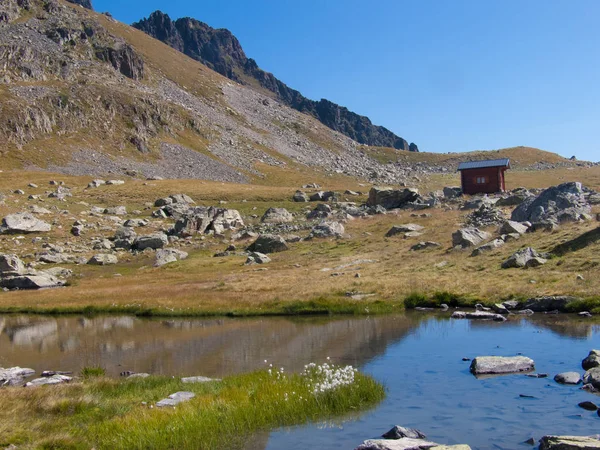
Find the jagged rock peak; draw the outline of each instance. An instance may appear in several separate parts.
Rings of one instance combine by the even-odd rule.
[[[362,144],[389,147],[404,150],[419,151],[415,143],[410,146],[408,142],[384,127],[373,125],[369,118],[357,114],[324,98],[319,101],[309,100],[296,90],[292,89],[271,74],[261,69],[254,59],[248,58],[236,37],[228,29],[215,29],[204,23],[189,17],[171,20],[169,16],[160,11],[156,11],[148,17],[131,25],[209,67],[224,76],[244,85],[249,77],[257,81],[260,86],[272,92],[283,103],[303,113],[311,115],[328,127],[345,135]]]
[[[92,10],[93,10],[93,8],[91,0],[66,0],[70,3],[79,5],[87,9]]]

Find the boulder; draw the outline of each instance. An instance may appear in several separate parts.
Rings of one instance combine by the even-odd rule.
[[[591,350],[588,355],[584,360],[583,358],[582,365],[583,369],[587,371],[588,370],[595,368],[600,367],[600,350]]]
[[[265,254],[285,251],[289,249],[285,240],[281,236],[270,234],[263,234],[258,237],[255,242],[246,249],[251,252],[257,252]]]
[[[293,216],[287,209],[283,208],[275,208],[273,207],[268,209],[262,217],[260,222],[266,223],[270,223],[275,224],[293,222]]]
[[[319,219],[323,219],[329,217],[333,211],[330,205],[323,203],[318,205],[306,215],[308,220]]]
[[[27,273],[19,275],[4,277],[0,279],[0,287],[10,289],[38,289],[59,287],[65,285],[65,281],[62,280],[43,271],[37,271],[35,272]]]
[[[417,189],[410,188],[400,189],[377,187],[373,187],[369,193],[369,197],[367,201],[367,206],[373,207],[377,206],[381,206],[386,209],[400,208],[411,202],[415,202],[419,197],[419,193]]]
[[[9,216],[4,217],[0,226],[0,233],[28,233],[47,232],[51,230],[51,225],[34,217],[31,213],[23,212],[7,215]]]
[[[418,251],[423,250],[429,248],[436,248],[442,246],[439,243],[431,241],[422,241],[412,246],[411,249],[413,251]]]
[[[592,385],[596,390],[600,390],[600,367],[596,367],[586,371],[583,377],[583,384],[588,385]]]
[[[92,265],[108,265],[117,264],[118,260],[117,256],[110,254],[96,254],[88,260],[87,264]]]
[[[114,243],[114,247],[117,249],[124,249],[129,250],[133,245],[137,237],[137,233],[130,228],[126,227],[120,227],[116,232],[113,239]]]
[[[451,318],[458,319],[486,320],[490,320],[502,322],[508,320],[504,316],[494,313],[486,311],[477,311],[471,312],[455,311],[451,316]]]
[[[180,380],[184,383],[203,383],[217,381],[221,381],[220,379],[214,378],[210,378],[202,376],[194,376],[190,377],[184,377]]]
[[[554,381],[560,384],[576,385],[582,382],[581,375],[577,372],[566,372],[558,374],[554,377]]]
[[[140,227],[144,227],[148,225],[149,221],[145,219],[127,219],[123,224],[123,226],[129,228]]]
[[[562,222],[586,220],[591,218],[591,207],[586,199],[585,192],[580,182],[569,182],[546,189],[540,195],[536,197],[529,198],[518,206],[513,212],[511,216],[512,220],[519,222],[529,221],[533,223],[537,222],[548,221],[558,223]]]
[[[17,255],[11,254],[0,254],[0,274],[10,273],[15,274],[20,274],[24,273],[25,269],[24,263],[20,259]]]
[[[471,227],[486,227],[499,224],[506,220],[504,213],[500,210],[492,206],[486,205],[482,205],[482,206],[467,216],[465,223]]]
[[[331,191],[320,191],[310,195],[309,199],[311,202],[320,201],[327,201],[330,199],[335,197],[335,192]]]
[[[319,238],[342,237],[345,232],[345,228],[341,223],[337,222],[322,222],[312,228],[310,233],[307,239]]]
[[[293,201],[296,202],[308,202],[309,200],[309,196],[305,193],[299,190],[297,191],[296,191],[293,197]]]
[[[196,396],[193,392],[180,391],[170,395],[165,399],[159,401],[156,404],[157,407],[173,407],[183,402],[188,401]]]
[[[176,223],[174,228],[175,234],[182,236],[190,236],[194,234],[200,234],[212,232],[216,234],[222,234],[226,230],[235,230],[244,226],[243,220],[240,214],[237,210],[211,207],[196,207],[186,211]]]
[[[518,303],[518,309],[528,309],[537,312],[542,312],[559,311],[566,312],[567,310],[566,306],[573,301],[578,300],[574,297],[566,296],[542,296],[528,299]]]
[[[509,220],[503,224],[499,230],[500,234],[504,234],[508,235],[513,234],[517,234],[522,235],[527,231],[529,227],[521,223]]]
[[[408,428],[397,425],[381,436],[386,439],[399,439],[405,437],[416,439],[427,439],[426,435],[420,431],[416,429]]]
[[[246,265],[259,264],[265,264],[271,262],[271,259],[266,255],[262,253],[258,252],[251,252],[248,256],[248,257],[245,263]]]
[[[385,237],[391,237],[400,234],[412,232],[416,232],[420,231],[424,229],[424,227],[416,224],[406,224],[402,225],[395,225],[386,233]]]
[[[444,187],[443,190],[443,194],[446,199],[454,199],[459,197],[462,196],[462,188],[458,186],[455,186],[451,187]]]
[[[579,407],[588,411],[596,411],[598,410],[598,406],[594,403],[589,401],[579,402],[578,405]]]
[[[225,231],[230,230],[235,230],[244,226],[243,220],[240,214],[237,210],[229,209],[224,209],[218,208],[213,220],[211,226],[212,231],[217,235],[222,235]]]
[[[522,372],[526,372],[534,370],[534,361],[528,357],[520,356],[508,357],[492,356],[474,357],[469,370],[475,375],[494,374],[506,374]]]
[[[458,230],[452,234],[452,238],[453,246],[456,247],[458,246],[464,248],[475,246],[484,241],[491,238],[491,234],[473,227],[469,227]]]
[[[101,186],[106,184],[106,181],[100,179],[96,179],[88,183],[87,187],[90,188],[97,188]]]
[[[420,439],[414,439],[405,437],[400,439],[373,439],[365,441],[354,450],[426,450],[438,446],[438,444]]]
[[[114,207],[110,207],[104,210],[104,214],[117,216],[124,215],[128,215],[127,210],[125,206],[118,206]]]
[[[509,193],[506,197],[500,198],[496,204],[497,206],[504,207],[511,206],[515,206],[519,205],[530,198],[536,197],[530,192],[524,188],[517,188]]]
[[[496,313],[501,314],[509,314],[509,310],[502,304],[497,303],[492,305],[492,308]]]
[[[188,253],[184,251],[176,249],[168,248],[163,248],[156,251],[154,267],[159,267],[176,261],[185,259],[188,257]]]
[[[168,238],[166,234],[162,233],[156,233],[148,235],[142,236],[138,236],[135,240],[132,247],[136,250],[141,251],[149,248],[154,250],[164,248],[168,243]]]
[[[539,450],[591,450],[600,449],[600,441],[598,436],[558,436],[546,435],[540,441]]]
[[[546,263],[547,259],[543,257],[537,251],[530,247],[526,248],[518,251],[502,263],[501,267],[504,269],[513,268],[526,268],[537,267]]]
[[[65,375],[60,374],[56,374],[51,376],[38,378],[26,383],[24,387],[33,387],[45,385],[51,385],[67,383],[72,381],[72,377]]]
[[[494,240],[479,247],[473,250],[473,251],[470,256],[478,256],[486,252],[489,252],[495,249],[502,247],[505,243],[502,239],[494,239]]]
[[[22,383],[24,378],[28,377],[35,374],[35,370],[29,368],[13,367],[11,368],[0,368],[0,386],[11,386],[18,385]]]

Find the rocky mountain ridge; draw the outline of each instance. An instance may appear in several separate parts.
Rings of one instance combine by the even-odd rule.
[[[215,29],[204,23],[189,17],[181,18],[174,21],[166,14],[156,11],[147,17],[131,25],[196,60],[201,62],[222,75],[241,84],[255,84],[275,94],[278,100],[298,111],[311,115],[328,127],[345,135],[362,144],[390,147],[402,150],[418,151],[417,145],[408,142],[384,127],[373,125],[370,120],[328,100],[313,101],[303,96],[300,92],[289,87],[272,74],[262,70],[254,59],[247,57],[238,39],[228,29]]]

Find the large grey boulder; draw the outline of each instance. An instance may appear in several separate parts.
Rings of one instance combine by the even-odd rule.
[[[594,436],[558,436],[546,435],[540,441],[539,450],[593,450],[600,449],[600,439],[598,435]]]
[[[65,285],[65,281],[42,271],[35,271],[37,272],[25,273],[20,275],[10,276],[6,276],[0,279],[0,287],[10,289],[39,289],[59,287]]]
[[[127,210],[125,206],[116,206],[114,207],[109,207],[104,210],[104,214],[115,216],[126,215],[128,214]]]
[[[49,377],[44,377],[38,378],[26,383],[24,387],[35,387],[45,385],[51,385],[62,384],[70,382],[73,378],[69,376],[61,374],[56,374]]]
[[[259,264],[266,264],[270,262],[271,262],[271,260],[266,254],[258,252],[250,252],[245,263],[246,265]]]
[[[0,386],[13,386],[18,385],[22,383],[24,378],[28,377],[35,374],[35,370],[29,368],[13,367],[11,368],[0,368]]]
[[[136,250],[141,251],[149,248],[155,250],[160,249],[168,245],[168,238],[166,234],[162,233],[156,233],[148,235],[142,236],[138,236],[135,240],[132,247]]]
[[[478,256],[487,252],[489,252],[498,248],[502,247],[505,243],[502,239],[494,239],[494,240],[476,248],[471,254],[471,256]]]
[[[110,254],[96,254],[88,260],[87,264],[92,265],[102,265],[100,266],[117,264],[118,260],[117,256]]]
[[[264,214],[261,219],[261,222],[275,224],[293,222],[293,216],[286,208],[280,208],[270,207]]]
[[[475,246],[484,241],[491,238],[490,234],[484,231],[472,227],[469,227],[458,230],[452,234],[452,238],[453,246],[456,247],[458,246],[464,248]]]
[[[454,199],[459,197],[462,196],[462,188],[458,186],[455,186],[451,187],[444,187],[443,190],[443,194],[446,199]]]
[[[585,191],[580,182],[568,182],[545,190],[537,197],[528,199],[518,206],[512,213],[511,218],[513,221],[522,222],[528,221],[533,223],[548,221],[557,223],[566,222],[570,222],[590,219],[591,207],[586,198]]]
[[[504,269],[513,268],[526,268],[537,267],[546,263],[547,259],[545,258],[534,249],[530,247],[526,248],[518,251],[502,263],[501,267]]]
[[[426,435],[420,431],[416,429],[408,428],[397,425],[381,436],[386,439],[399,439],[405,437],[416,439],[427,439]]]
[[[155,257],[155,261],[154,266],[158,267],[174,262],[188,258],[188,253],[184,251],[176,249],[170,248],[164,248],[157,250]]]
[[[174,230],[177,235],[184,236],[190,236],[194,234],[200,234],[212,232],[216,234],[222,234],[227,230],[235,230],[244,226],[243,220],[240,214],[237,210],[211,207],[198,207],[187,210],[175,224]]]
[[[313,227],[307,239],[319,238],[341,237],[345,234],[345,229],[342,224],[338,222],[331,221],[329,222],[322,222]]]
[[[369,197],[366,204],[371,207],[377,206],[381,206],[386,209],[400,208],[409,203],[414,202],[419,199],[419,190],[412,188],[398,189],[379,187],[373,187],[369,193]]]
[[[496,205],[501,207],[514,206],[519,205],[530,198],[536,197],[531,192],[524,188],[517,188],[509,193],[508,195],[499,199]]]
[[[0,228],[0,233],[28,233],[47,232],[51,230],[51,225],[48,223],[38,219],[30,213],[24,212],[20,213],[11,214],[3,218]]]
[[[500,229],[500,234],[517,234],[522,235],[527,231],[529,227],[527,225],[510,220],[505,222]]]
[[[296,191],[293,197],[293,201],[296,202],[308,202],[309,200],[309,196],[305,193],[303,191],[297,190],[299,191]]]
[[[24,264],[17,255],[11,254],[0,254],[0,274],[8,273],[17,274],[22,274],[25,270]]]
[[[575,385],[581,383],[582,379],[581,375],[577,372],[566,372],[558,374],[554,377],[554,381],[560,384]]]
[[[281,236],[270,234],[263,234],[258,237],[255,242],[250,245],[247,250],[251,252],[257,252],[265,254],[280,252],[285,251],[289,249],[285,240]]]
[[[586,371],[583,377],[583,383],[586,385],[592,385],[596,390],[600,390],[600,367],[596,367]]]
[[[557,311],[567,312],[567,305],[577,299],[575,297],[567,296],[542,296],[532,298],[519,302],[518,309],[522,310],[527,309],[537,312],[543,312]]]
[[[398,439],[373,439],[365,441],[354,450],[424,450],[433,448],[439,445],[435,443],[420,439],[414,439],[406,437]]]
[[[395,225],[386,233],[385,237],[391,237],[400,234],[412,232],[418,232],[424,229],[424,227],[420,225],[416,224],[405,224],[401,225]]]
[[[598,367],[600,367],[600,350],[591,350],[586,358],[582,361],[582,366],[585,371]]]
[[[477,357],[471,362],[470,370],[474,375],[495,374],[507,374],[531,371],[535,369],[534,361],[528,357],[520,356],[509,357],[491,356],[485,356],[481,357]]]
[[[322,203],[317,205],[314,209],[307,214],[306,218],[309,220],[320,219],[324,219],[330,217],[332,214],[333,210],[330,205],[325,203]]]
[[[122,227],[116,230],[113,240],[114,242],[114,247],[117,249],[124,249],[129,250],[133,245],[137,237],[136,233],[133,229],[126,227]]]
[[[196,396],[193,392],[180,391],[173,394],[169,395],[169,397],[158,402],[156,404],[157,407],[173,407],[183,402],[188,401]]]

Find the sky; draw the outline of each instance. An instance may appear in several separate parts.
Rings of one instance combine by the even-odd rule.
[[[535,147],[584,160],[600,161],[600,0],[293,0],[169,0],[93,0],[94,8],[101,12],[108,11],[118,20],[131,24],[159,8],[173,19],[190,16],[217,28],[227,28],[239,39],[248,57],[255,59],[259,66],[309,98],[316,99],[326,98],[369,118],[376,124],[385,126],[410,142],[415,142],[421,151],[446,152],[496,149],[521,145]]]

